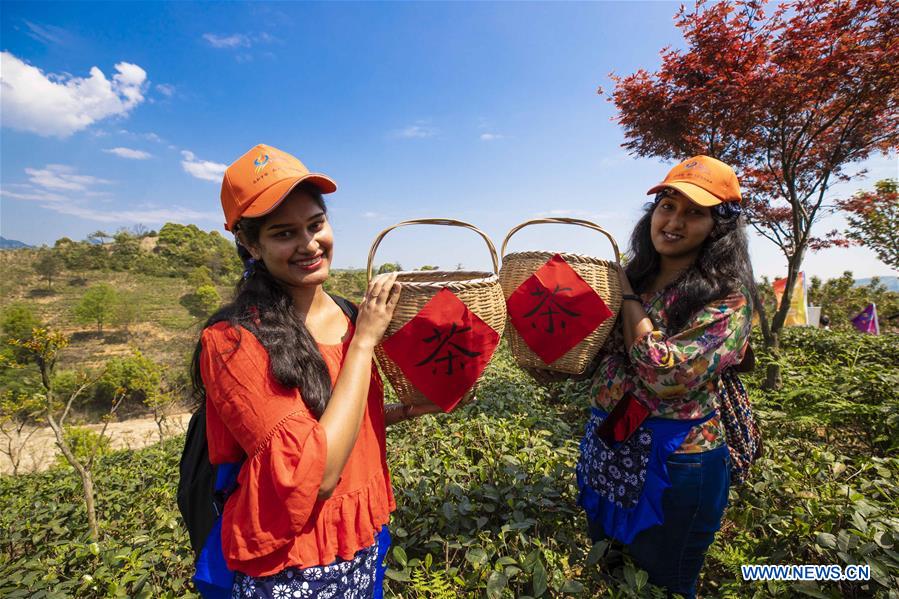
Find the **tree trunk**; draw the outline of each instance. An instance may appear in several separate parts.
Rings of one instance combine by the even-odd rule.
[[[88,520],[90,540],[94,542],[99,541],[99,533],[96,514],[94,492],[92,477],[90,470],[85,468],[80,462],[65,439],[63,431],[51,413],[47,412],[47,421],[53,431],[56,438],[57,445],[67,461],[76,471],[81,479]]]
[[[96,513],[93,483],[91,470],[81,468],[78,473],[81,477],[88,520],[90,539],[94,542],[99,541],[99,532]]]
[[[154,416],[159,432],[160,443],[164,442],[165,438],[164,431],[164,423],[166,419],[165,413],[161,414],[156,409],[154,412]]]
[[[782,385],[781,367],[779,363],[780,355],[780,333],[783,328],[790,309],[794,288],[802,261],[802,253],[798,253],[788,258],[788,266],[787,279],[783,295],[778,306],[773,315],[770,328],[762,326],[766,349],[772,358],[772,362],[767,365],[764,387],[770,390],[779,389]]]
[[[780,357],[780,335],[777,333],[771,333],[771,340],[770,344],[766,343],[768,353],[775,360],[767,365],[766,374],[766,379],[764,384],[764,388],[770,390],[779,389],[782,385],[781,366],[777,361]]]

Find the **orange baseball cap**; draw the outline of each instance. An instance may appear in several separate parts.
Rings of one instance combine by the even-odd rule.
[[[274,210],[297,185],[304,181],[313,184],[324,194],[333,193],[337,188],[336,183],[324,174],[311,173],[301,161],[289,154],[271,146],[261,144],[256,146],[239,158],[226,169],[221,187],[221,202],[226,220],[224,228],[230,232],[240,217],[256,217],[264,215]]]
[[[732,168],[719,160],[704,155],[700,155],[688,159],[674,167],[667,175],[663,182],[651,188],[646,195],[650,195],[659,192],[666,188],[672,188],[682,193],[695,203],[702,206],[710,207],[726,202],[741,202],[741,193],[737,176]]]

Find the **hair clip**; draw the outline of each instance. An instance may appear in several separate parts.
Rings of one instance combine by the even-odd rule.
[[[253,258],[249,258],[244,262],[245,266],[242,276],[242,280],[246,280],[254,274],[257,262],[257,260]]]
[[[743,212],[742,207],[740,204],[733,202],[724,202],[715,206],[715,210],[718,215],[724,218],[731,218],[739,216]]]

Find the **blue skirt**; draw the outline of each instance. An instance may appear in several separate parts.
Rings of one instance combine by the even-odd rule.
[[[581,454],[576,470],[579,493],[578,503],[585,511],[592,528],[600,526],[607,536],[629,545],[638,533],[652,526],[663,523],[662,494],[671,485],[666,466],[667,457],[680,447],[690,430],[713,417],[714,412],[700,419],[684,420],[647,418],[627,440],[610,448],[595,432],[596,428],[609,414],[593,406],[580,446]]]
[[[231,594],[232,599],[329,599],[333,598],[348,599],[382,599],[385,568],[384,560],[392,539],[385,525],[372,545],[359,551],[351,560],[338,560],[326,566],[316,566],[304,568],[288,568],[274,575],[262,577],[253,577],[236,572]]]

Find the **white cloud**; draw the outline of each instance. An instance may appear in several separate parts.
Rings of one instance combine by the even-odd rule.
[[[218,222],[222,218],[219,213],[207,212],[201,212],[176,206],[169,208],[162,208],[139,210],[99,210],[70,203],[63,204],[48,204],[43,207],[59,213],[97,222],[129,224],[152,224],[168,222],[189,223],[200,221],[207,221]]]
[[[145,133],[141,133],[130,131],[126,129],[120,129],[116,132],[119,134],[128,136],[147,140],[158,143],[163,143],[164,141],[160,136],[155,133],[151,132]]]
[[[183,150],[181,153],[184,159],[181,164],[184,170],[189,174],[198,179],[216,182],[221,182],[227,165],[204,160],[199,160],[191,151]]]
[[[50,25],[43,25],[25,20],[23,20],[28,30],[26,33],[29,37],[46,44],[62,44],[67,36],[66,29]]]
[[[242,34],[235,34],[227,36],[224,36],[211,33],[206,33],[201,37],[214,48],[227,48],[248,47],[252,44],[250,38]]]
[[[66,165],[50,164],[41,169],[26,168],[25,172],[33,184],[45,189],[72,191],[87,191],[89,186],[109,183],[109,181],[88,175],[79,175],[74,168]]]
[[[392,137],[405,139],[428,138],[435,136],[440,131],[432,126],[426,121],[418,121],[414,124],[391,132]]]
[[[174,85],[168,84],[156,84],[156,90],[163,95],[167,97],[171,97],[174,96],[176,90]]]
[[[505,137],[501,134],[493,133],[483,133],[479,136],[481,141],[492,141],[502,139]]]
[[[79,175],[73,167],[52,164],[40,169],[24,169],[31,183],[9,183],[0,188],[0,196],[18,200],[39,202],[41,208],[86,220],[106,223],[131,224],[160,224],[166,222],[190,223],[199,221],[210,222],[220,222],[222,216],[217,212],[203,212],[175,205],[167,207],[151,206],[135,209],[116,209],[112,207],[112,199],[105,193],[93,191],[90,186],[109,183],[109,181],[86,175]],[[100,208],[87,205],[86,198],[98,198],[93,201],[100,203]]]
[[[30,201],[53,202],[58,202],[67,201],[66,197],[58,194],[36,189],[32,186],[27,186],[25,193],[12,191],[5,188],[0,189],[0,196],[21,200]]]
[[[3,126],[47,136],[66,137],[106,118],[126,115],[143,101],[147,78],[146,71],[138,65],[122,62],[115,64],[116,73],[110,81],[98,67],[91,67],[89,76],[85,78],[64,74],[46,74],[39,69],[24,62],[12,54],[4,51],[0,55],[0,80]]]
[[[105,149],[102,151],[113,154],[122,158],[137,160],[145,160],[150,158],[153,156],[147,152],[123,147],[116,147],[109,149]]]

